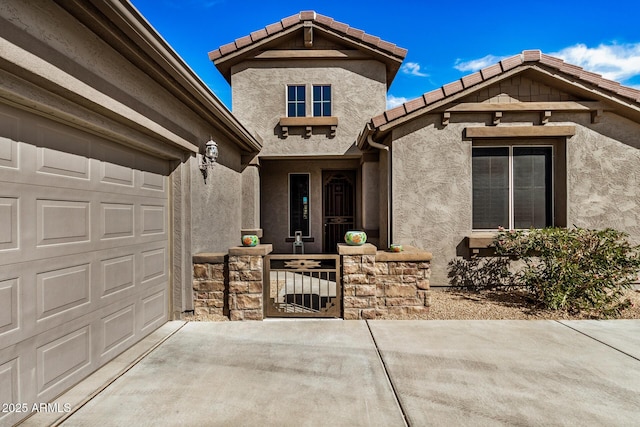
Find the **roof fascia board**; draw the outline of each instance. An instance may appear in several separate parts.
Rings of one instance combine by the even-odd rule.
[[[500,81],[511,77],[524,71],[531,66],[526,65],[519,68],[515,68],[505,72],[495,77],[464,89],[456,94],[451,95],[415,111],[388,122],[379,127],[379,132],[386,132],[398,126],[415,119],[423,115],[435,112],[438,112],[449,104],[467,96],[477,91],[492,85]]]
[[[56,0],[65,9],[78,18],[76,11],[80,9],[86,14],[93,17],[93,21],[83,22],[88,28],[94,30],[96,25],[100,25],[99,34],[103,34],[106,29],[111,40],[104,40],[115,47],[132,42],[141,48],[148,57],[142,56],[133,49],[129,49],[125,52],[119,51],[123,56],[139,66],[141,62],[156,70],[160,69],[165,72],[160,75],[150,75],[163,86],[170,86],[176,89],[173,93],[179,97],[181,101],[191,108],[243,150],[250,152],[259,152],[262,146],[257,140],[231,113],[195,73],[129,2],[116,0],[89,0],[91,4],[102,13],[128,37],[130,41],[124,40],[105,25],[101,25],[100,16],[96,16],[83,0]],[[179,95],[185,91],[191,96]]]
[[[9,68],[19,69],[21,77],[26,81],[37,80],[39,75],[46,76],[46,80],[57,87],[58,95],[75,103],[86,105],[96,106],[92,110],[106,109],[114,113],[120,123],[129,123],[133,127],[144,129],[145,133],[156,136],[161,139],[186,151],[197,152],[197,146],[148,118],[142,114],[101,92],[35,55],[4,39],[0,38],[0,49],[3,53],[2,63],[12,64]],[[49,112],[53,113],[53,109]]]
[[[556,69],[546,67],[543,65],[534,66],[530,67],[552,78],[573,87],[589,93],[599,98],[633,111],[633,112],[640,115],[640,105],[626,101],[617,96],[610,95],[606,93],[606,89],[589,87],[584,84],[578,79],[570,79],[564,76],[562,72],[556,70],[556,72],[550,71]]]
[[[228,62],[232,62],[242,60],[251,55],[251,53],[272,42],[282,37],[284,37],[294,32],[299,29],[304,27],[303,22],[300,23],[281,31],[273,34],[254,42],[247,46],[239,49],[233,52],[216,59],[212,59],[212,52],[209,52],[208,56],[213,62],[216,67],[223,65]]]
[[[448,97],[444,98],[425,107],[392,120],[382,125],[378,129],[379,132],[383,133],[403,124],[413,120],[425,114],[436,113],[446,110],[446,106],[471,94],[476,91],[481,90],[498,82],[529,70],[544,74],[555,81],[590,94],[602,100],[607,101],[628,110],[631,114],[620,113],[625,116],[637,121],[640,114],[640,107],[615,96],[609,95],[602,90],[587,86],[577,79],[571,79],[564,76],[562,72],[545,66],[545,65],[537,63],[526,63],[520,66],[507,71],[497,76],[470,87]],[[613,110],[613,108],[607,108],[607,110]]]

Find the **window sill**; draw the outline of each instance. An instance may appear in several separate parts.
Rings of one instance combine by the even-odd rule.
[[[487,231],[472,232],[470,235],[466,236],[468,248],[471,249],[485,249],[493,247],[493,242],[499,232]]]
[[[288,133],[289,127],[304,127],[306,131],[305,137],[311,137],[312,127],[326,126],[330,127],[330,135],[331,137],[335,136],[335,132],[338,124],[338,117],[280,117],[279,123],[284,137],[287,137]]]

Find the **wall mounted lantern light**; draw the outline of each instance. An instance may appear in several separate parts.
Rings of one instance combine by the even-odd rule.
[[[199,155],[199,167],[204,177],[205,183],[208,175],[208,171],[213,167],[217,160],[219,152],[217,143],[210,139],[205,145],[204,155]]]

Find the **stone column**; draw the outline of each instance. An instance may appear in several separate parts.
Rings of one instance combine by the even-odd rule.
[[[338,244],[338,254],[341,255],[344,317],[345,320],[362,319],[371,319],[376,317],[376,309],[377,305],[376,298],[375,258],[377,249],[374,245],[368,243],[361,246],[349,246],[345,244]]]
[[[263,263],[263,257],[272,252],[272,244],[266,244],[253,247],[234,247],[229,249],[229,291],[228,300],[230,320],[262,320],[264,316],[263,289],[263,278],[264,274]]]
[[[396,252],[379,251],[376,256],[376,284],[378,309],[377,313],[379,317],[408,318],[423,316],[428,314],[430,304],[429,287],[431,253],[406,245],[403,252]]]
[[[225,303],[226,285],[226,263],[227,253],[201,253],[193,256],[193,301],[195,314],[200,315],[205,315],[210,314],[223,316],[228,314],[228,307]]]

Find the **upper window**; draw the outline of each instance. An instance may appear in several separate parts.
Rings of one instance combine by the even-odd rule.
[[[306,117],[306,93],[304,85],[287,85],[287,117]]]
[[[331,116],[331,85],[313,85],[313,117],[327,117]]]
[[[553,148],[549,146],[508,146],[506,147],[472,147],[473,229],[496,229],[500,226],[511,229],[543,228],[553,225],[553,170],[552,166]]]

